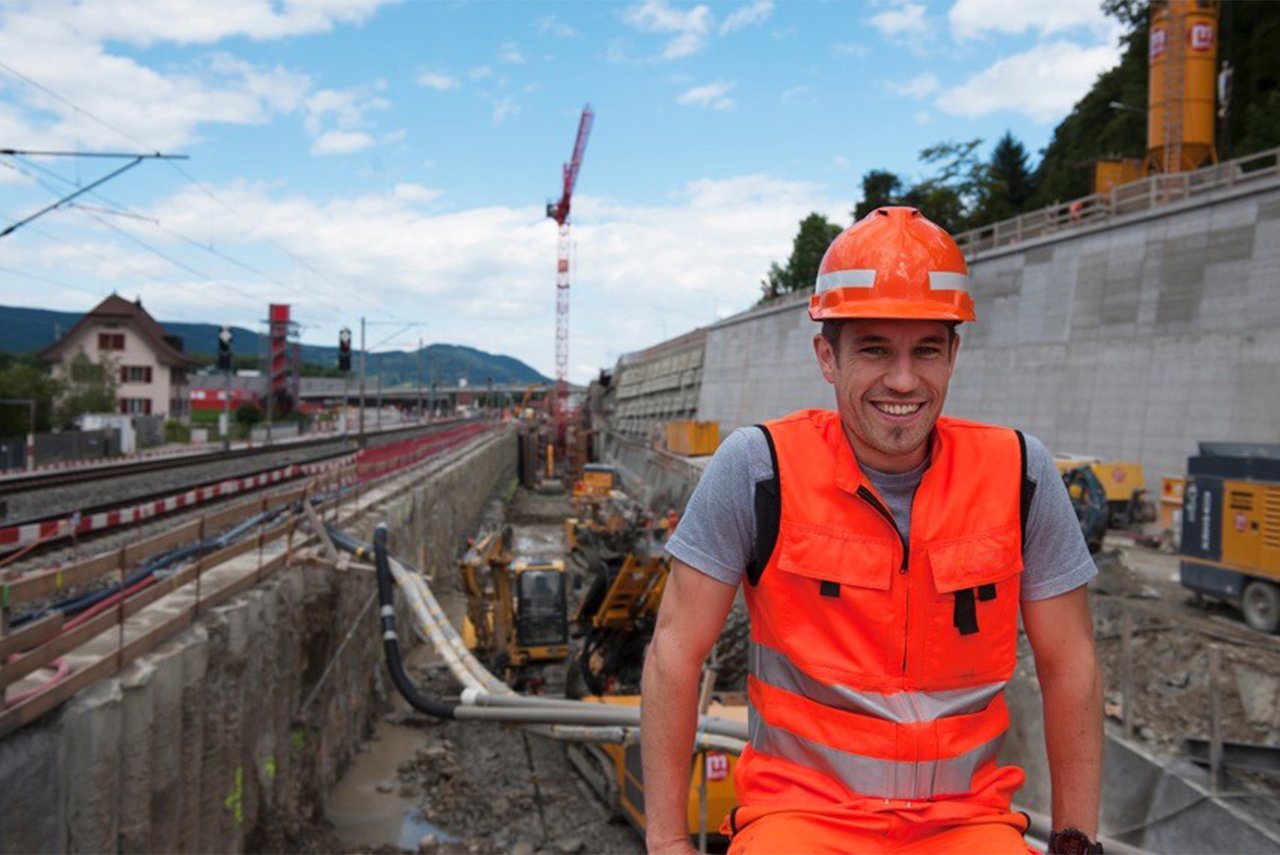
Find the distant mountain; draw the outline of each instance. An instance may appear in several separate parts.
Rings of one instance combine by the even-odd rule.
[[[551,383],[550,379],[516,358],[459,345],[430,344],[423,351],[423,380],[451,385],[464,376],[472,386],[482,386],[491,380],[496,384]],[[47,347],[68,331],[83,314],[28,308],[0,306],[0,352],[12,354],[30,353]],[[375,383],[380,362],[385,386],[416,382],[418,368],[416,351],[396,351],[368,354],[366,374]],[[217,349],[217,337],[221,329],[220,325],[160,321],[167,333],[182,339],[184,350],[199,359],[205,357],[211,365]],[[234,352],[240,356],[265,356],[265,337],[258,331],[232,326]],[[325,367],[336,367],[338,348],[303,344],[300,348],[302,362]],[[359,353],[353,351],[353,370],[359,371]]]

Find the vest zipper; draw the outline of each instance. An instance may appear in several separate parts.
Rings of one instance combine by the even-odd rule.
[[[909,542],[900,532],[891,513],[870,490],[863,486],[859,486],[857,494],[876,510],[890,525],[902,544],[903,552],[902,562],[899,570],[900,574],[907,575],[909,566]],[[901,666],[902,673],[905,674],[907,669],[907,657],[910,609],[910,583],[906,590],[906,603],[904,624],[903,647]]]
[[[891,513],[870,490],[863,486],[859,486],[857,494],[875,509],[889,524],[899,539],[903,548],[903,555],[899,572],[905,575],[908,571],[909,559],[909,543],[901,534]]]

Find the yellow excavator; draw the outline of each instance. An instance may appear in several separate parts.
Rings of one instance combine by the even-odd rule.
[[[471,544],[458,565],[467,601],[467,609],[462,635],[468,649],[487,657],[492,670],[515,688],[539,688],[543,681],[533,668],[539,664],[564,660],[568,654],[567,596],[563,561],[512,556],[508,546],[513,538],[509,527],[489,532]]]

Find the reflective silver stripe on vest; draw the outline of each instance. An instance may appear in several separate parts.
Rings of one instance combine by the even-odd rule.
[[[820,294],[826,291],[837,288],[872,288],[876,277],[876,269],[847,269],[820,274],[816,281],[816,293]]]
[[[855,793],[882,798],[923,800],[945,795],[960,795],[971,791],[973,777],[978,768],[996,757],[1004,737],[1003,733],[992,740],[956,757],[933,761],[902,762],[879,759],[835,749],[765,723],[753,707],[749,707],[749,728],[751,744],[756,752],[777,757],[817,771],[837,780]]]
[[[842,685],[822,683],[799,669],[783,653],[754,641],[751,646],[751,672],[754,677],[769,686],[800,695],[814,702],[837,709],[876,717],[897,723],[923,722],[951,716],[977,713],[984,709],[1005,685],[1004,681],[959,689],[923,692],[901,691],[890,693],[858,691]]]

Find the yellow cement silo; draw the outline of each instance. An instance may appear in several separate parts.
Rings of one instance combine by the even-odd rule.
[[[1148,149],[1145,163],[1147,171],[1169,173],[1194,169],[1216,160],[1215,141],[1215,101],[1219,6],[1217,0],[1157,0],[1153,2],[1149,44]]]

